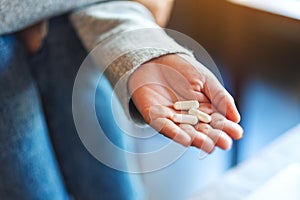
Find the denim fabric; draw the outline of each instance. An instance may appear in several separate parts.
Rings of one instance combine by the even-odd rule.
[[[27,56],[15,35],[0,36],[0,165],[0,199],[68,199],[67,193],[77,199],[91,200],[96,199],[136,199],[128,174],[114,170],[102,164],[89,154],[81,142],[76,132],[72,116],[72,92],[73,84],[77,71],[86,55],[85,51],[68,21],[64,16],[50,21],[49,34],[40,52],[32,56]],[[98,117],[102,128],[112,141],[121,147],[123,146],[122,131],[113,123],[109,97],[112,91],[106,79],[97,90],[96,97],[102,101],[95,105],[97,111],[105,114]],[[117,158],[121,162],[125,162],[125,158]]]
[[[67,195],[50,142],[38,92],[34,81],[29,70],[29,64],[24,51],[17,39],[14,35],[0,37],[0,133],[0,199],[29,199],[43,199],[47,200],[58,199],[67,199]]]

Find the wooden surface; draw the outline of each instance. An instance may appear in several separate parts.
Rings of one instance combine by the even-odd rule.
[[[300,134],[300,123],[298,126],[292,129],[266,147],[262,152],[251,159],[243,163],[229,171],[220,180],[203,191],[191,199],[208,200],[238,200],[245,199],[275,176],[290,165],[300,163],[300,152],[299,148]]]

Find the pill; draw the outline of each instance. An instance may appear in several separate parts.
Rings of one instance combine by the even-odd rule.
[[[174,114],[172,120],[177,123],[188,124],[194,125],[198,123],[198,118],[196,116],[185,114]]]
[[[199,119],[199,121],[206,123],[210,123],[212,119],[211,120],[211,116],[206,113],[203,112],[197,109],[193,108],[191,108],[188,112],[188,114],[195,116]]]
[[[191,100],[189,101],[178,101],[173,104],[175,105],[173,105],[176,110],[188,110],[192,108],[199,108],[199,102],[195,100]]]

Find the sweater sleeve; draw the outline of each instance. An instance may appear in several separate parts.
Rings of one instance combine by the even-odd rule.
[[[88,51],[92,51],[96,59],[99,59],[105,69],[102,69],[113,87],[115,92],[119,99],[127,115],[127,116],[134,116],[129,114],[130,96],[127,86],[128,80],[131,74],[142,64],[152,59],[168,54],[182,53],[192,56],[192,53],[175,42],[165,31],[155,24],[153,17],[149,11],[141,4],[129,1],[118,1],[114,2],[109,2],[91,6],[77,11],[71,15],[71,19],[83,43]]]
[[[5,34],[11,33],[22,29],[40,21],[65,13],[73,9],[83,6],[90,5],[94,3],[103,1],[105,0],[0,0],[0,35]]]

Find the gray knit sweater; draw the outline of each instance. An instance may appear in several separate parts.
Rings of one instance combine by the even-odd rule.
[[[42,20],[47,19],[66,12],[71,11],[70,18],[78,34],[87,50],[90,51],[100,45],[101,51],[94,51],[104,64],[108,66],[105,74],[113,86],[118,85],[115,89],[118,96],[127,114],[128,114],[128,102],[130,98],[127,87],[127,83],[128,79],[134,70],[143,63],[157,57],[172,53],[179,53],[190,54],[190,52],[179,45],[155,24],[151,13],[144,7],[138,3],[127,1],[79,0],[0,0],[0,35],[14,32]]]

